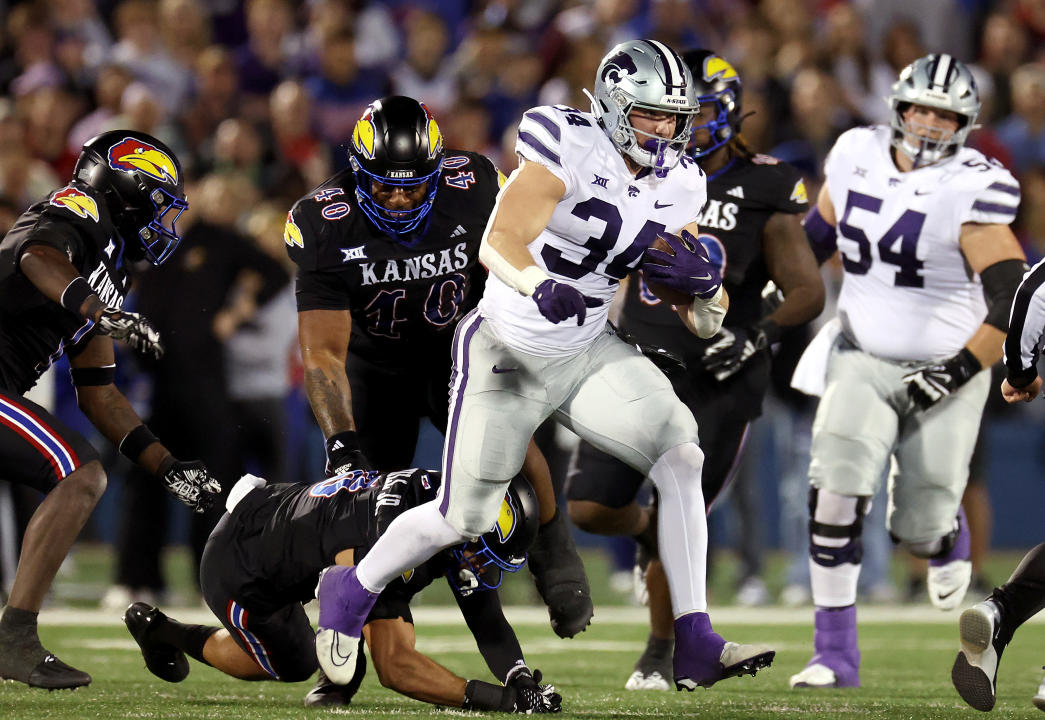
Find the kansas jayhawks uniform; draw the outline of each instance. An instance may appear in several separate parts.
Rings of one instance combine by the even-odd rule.
[[[698,439],[692,414],[676,398],[668,381],[647,358],[615,336],[606,323],[608,307],[621,279],[637,267],[643,254],[661,231],[676,232],[697,219],[705,198],[705,176],[689,157],[661,177],[644,170],[636,177],[591,114],[559,106],[528,110],[520,124],[516,152],[527,162],[539,163],[563,182],[566,191],[545,228],[528,247],[536,263],[553,278],[605,303],[589,310],[582,326],[571,319],[555,325],[542,316],[532,298],[522,296],[491,273],[479,309],[460,323],[455,340],[451,412],[443,470],[447,480],[440,506],[448,521],[464,535],[476,534],[495,514],[503,486],[521,467],[529,437],[550,415],[608,453],[612,452],[644,475],[667,449]]]
[[[814,486],[851,496],[874,495],[891,455],[896,460],[888,525],[894,534],[908,541],[935,539],[950,531],[963,491],[991,374],[983,371],[928,411],[919,411],[908,396],[901,377],[925,361],[947,359],[959,351],[985,319],[986,307],[980,278],[969,270],[958,241],[964,223],[1008,224],[1015,218],[1020,195],[1019,184],[1002,165],[967,147],[941,162],[901,174],[891,157],[890,127],[852,129],[838,139],[825,164],[826,184],[837,219],[838,247],[845,272],[838,308],[842,331],[829,356],[826,388],[814,420],[810,477]]]
[[[702,483],[708,508],[720,492],[740,450],[749,422],[760,414],[762,398],[768,386],[770,357],[768,349],[751,358],[736,374],[720,382],[700,364],[702,355],[715,339],[701,339],[685,329],[673,309],[650,292],[639,274],[633,275],[628,283],[618,326],[637,343],[667,350],[687,366],[666,369],[676,391],[696,417],[705,458]],[[807,192],[800,174],[792,166],[762,154],[751,158],[737,157],[707,178],[708,200],[699,216],[700,239],[719,266],[731,304],[723,322],[725,327],[750,326],[762,319],[762,290],[769,280],[763,249],[763,228],[773,213],[802,213],[808,210]],[[576,451],[569,475],[568,498],[578,500],[589,500],[619,508],[631,502],[645,478],[583,441]]]
[[[5,469],[5,479],[26,484],[45,492],[81,465],[98,458],[96,452],[87,441],[41,407],[21,397],[53,363],[66,353],[77,354],[93,336],[94,325],[46,298],[19,270],[19,261],[28,247],[39,244],[53,247],[65,254],[106,306],[121,308],[130,280],[123,266],[124,246],[111,221],[104,203],[91,187],[74,182],[27,209],[0,243],[0,463]]]
[[[208,540],[201,564],[201,584],[206,602],[243,649],[276,679],[305,679],[316,669],[315,634],[301,604],[313,599],[320,571],[334,563],[336,554],[352,547],[357,564],[396,517],[406,510],[435,498],[441,480],[438,472],[412,469],[396,472],[354,471],[313,484],[277,484],[251,490],[221,519]],[[388,584],[368,616],[368,621],[401,618],[412,623],[409,603],[415,594],[456,567],[448,552],[442,552]],[[507,627],[496,592],[481,591],[465,596],[455,594],[468,622],[482,615],[494,634]],[[509,646],[504,649],[506,666],[501,677],[522,654],[512,632]]]
[[[476,261],[486,220],[493,207],[502,176],[486,157],[472,152],[447,151],[431,213],[421,231],[401,241],[375,230],[357,204],[354,177],[350,170],[342,171],[298,201],[289,215],[284,238],[291,258],[298,266],[296,294],[298,310],[351,310],[352,324],[347,370],[352,390],[353,409],[364,454],[380,468],[406,468],[414,453],[418,418],[428,415],[439,429],[445,428],[451,339],[458,320],[478,303],[486,273]]]

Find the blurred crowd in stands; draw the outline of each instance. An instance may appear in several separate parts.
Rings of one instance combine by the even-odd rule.
[[[367,103],[385,94],[403,94],[421,99],[432,109],[450,147],[484,152],[507,173],[517,166],[513,151],[517,123],[525,109],[542,104],[565,104],[585,110],[595,68],[608,47],[627,39],[650,36],[681,50],[707,46],[735,64],[743,80],[744,135],[751,147],[795,164],[806,176],[811,198],[818,191],[824,156],[839,134],[854,125],[889,122],[886,97],[899,69],[926,52],[950,52],[972,67],[984,106],[970,143],[1017,173],[1024,193],[1016,230],[1032,261],[1045,255],[1045,0],[47,0],[0,3],[0,235],[24,209],[67,181],[83,141],[107,129],[131,128],[155,135],[177,152],[187,172],[190,209],[183,220],[201,227],[172,260],[167,282],[193,282],[195,272],[220,284],[212,293],[181,294],[186,323],[210,334],[179,368],[178,397],[195,393],[252,438],[240,447],[272,451],[239,463],[277,477],[322,470],[322,440],[297,427],[312,420],[307,410],[287,416],[275,409],[298,387],[292,285],[282,246],[282,221],[292,202],[348,163],[343,144]],[[222,236],[257,247],[270,263],[211,241]],[[793,505],[803,511],[804,467],[777,466],[796,476]],[[277,262],[285,275],[283,291],[260,292]],[[801,418],[801,411],[781,400],[767,414]],[[308,437],[309,461],[295,461],[294,446],[303,437]],[[794,453],[794,432],[775,424],[773,430]],[[214,452],[227,451],[232,440],[210,433]],[[227,378],[226,382],[198,382],[201,372]],[[194,449],[214,469],[226,465]],[[804,553],[805,529],[796,540],[796,552]]]

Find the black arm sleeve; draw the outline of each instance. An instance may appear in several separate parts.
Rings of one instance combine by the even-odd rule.
[[[980,274],[985,300],[988,310],[984,322],[1004,332],[1008,331],[1010,310],[1018,288],[1028,267],[1024,260],[1010,259],[997,262],[984,269]]]
[[[523,662],[523,654],[514,631],[504,616],[498,593],[494,590],[472,592],[469,596],[462,597],[455,592],[455,597],[469,628],[476,640],[478,648],[491,671],[497,679],[503,682],[512,668]]]

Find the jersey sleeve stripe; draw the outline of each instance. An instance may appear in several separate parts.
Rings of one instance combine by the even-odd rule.
[[[544,128],[556,142],[561,141],[561,132],[559,127],[553,120],[542,114],[532,110],[524,113],[524,121],[529,120],[535,122]]]
[[[541,155],[550,161],[561,166],[561,160],[558,154],[548,148],[532,134],[521,129],[518,135],[518,141],[528,146]]]
[[[1019,186],[1015,185],[1011,185],[999,182],[995,182],[989,185],[987,189],[1008,194],[1017,198],[1019,198],[1021,194]]]
[[[1040,346],[1045,327],[1045,260],[1038,263],[1025,277],[1018,288],[1010,314],[1009,328],[1004,345],[1005,363],[1010,377],[1025,378],[1030,382],[1036,373],[1035,368],[1039,355]]]
[[[972,210],[977,211],[1002,215],[1010,217],[1015,217],[1017,213],[1017,207],[1013,207],[1004,205],[977,200],[972,204]]]

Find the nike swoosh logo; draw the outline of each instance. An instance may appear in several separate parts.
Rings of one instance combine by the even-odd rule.
[[[948,592],[939,594],[938,597],[941,600],[945,599],[950,596],[957,592],[958,588],[955,588]]]
[[[495,365],[492,369],[492,373],[499,374],[504,373],[513,372],[517,370],[517,368],[499,368]]]
[[[694,279],[701,280],[708,280],[712,279],[712,275],[708,274],[704,276],[694,276]]]
[[[914,191],[914,195],[919,196],[930,194],[933,191],[927,190],[924,191],[919,189]]]
[[[660,204],[659,201],[655,201],[654,204],[654,208],[656,209],[660,209],[672,206],[675,203],[672,203]]]
[[[350,651],[347,655],[342,653],[339,646],[342,637],[342,633],[335,633],[334,642],[331,648],[331,660],[335,666],[342,666],[348,663],[348,661],[354,659],[355,652]],[[353,648],[357,647],[353,642]]]

